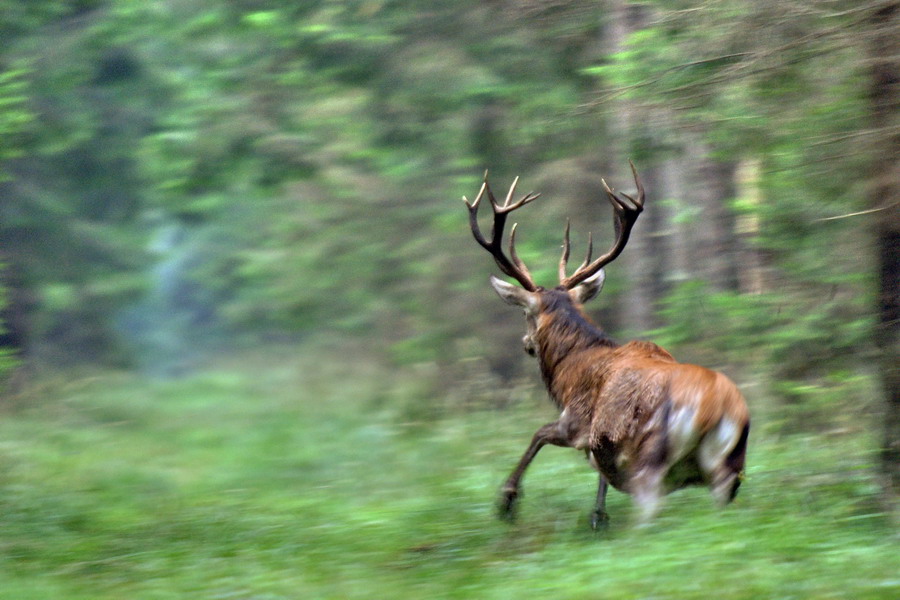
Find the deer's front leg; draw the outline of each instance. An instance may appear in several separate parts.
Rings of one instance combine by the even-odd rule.
[[[557,446],[566,447],[570,446],[571,434],[567,425],[562,418],[560,420],[543,426],[535,433],[529,446],[517,465],[502,487],[498,506],[500,518],[511,521],[515,518],[516,505],[519,495],[520,480],[528,466],[542,447],[549,443]]]

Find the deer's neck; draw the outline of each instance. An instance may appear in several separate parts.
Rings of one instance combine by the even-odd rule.
[[[560,368],[569,361],[577,358],[578,354],[586,350],[607,349],[612,350],[618,345],[598,326],[592,322],[574,305],[569,304],[561,307],[561,309],[548,312],[542,315],[534,335],[542,376],[549,392],[556,402],[561,402],[555,389],[555,384]]]

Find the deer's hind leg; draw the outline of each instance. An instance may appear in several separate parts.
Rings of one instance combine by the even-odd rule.
[[[667,402],[663,406],[657,426],[652,428],[639,446],[636,459],[633,464],[628,483],[628,490],[638,508],[638,526],[645,526],[655,517],[661,507],[663,498],[669,490],[670,471],[674,461],[678,460],[680,452],[672,446],[680,442],[673,434],[671,412],[671,404]]]
[[[641,469],[630,481],[629,490],[639,510],[638,525],[643,526],[649,524],[659,511],[665,493],[664,484],[664,478],[666,471],[665,465],[650,465]]]
[[[700,443],[698,458],[717,504],[724,507],[734,499],[743,479],[747,441],[749,430],[749,422],[741,428],[724,418]]]

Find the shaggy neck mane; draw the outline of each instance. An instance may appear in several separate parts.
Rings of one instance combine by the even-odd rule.
[[[596,347],[616,348],[617,344],[599,327],[591,321],[574,305],[566,292],[561,290],[552,290],[542,296],[542,317],[535,336],[543,376],[548,385],[552,383],[554,373],[560,362],[573,353]]]

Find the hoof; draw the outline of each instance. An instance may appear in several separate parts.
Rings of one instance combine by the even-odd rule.
[[[592,511],[590,520],[592,531],[598,531],[607,529],[609,525],[609,515],[604,511]]]
[[[498,517],[502,520],[509,522],[515,521],[517,509],[517,504],[519,493],[517,489],[513,488],[502,488],[498,504]]]

